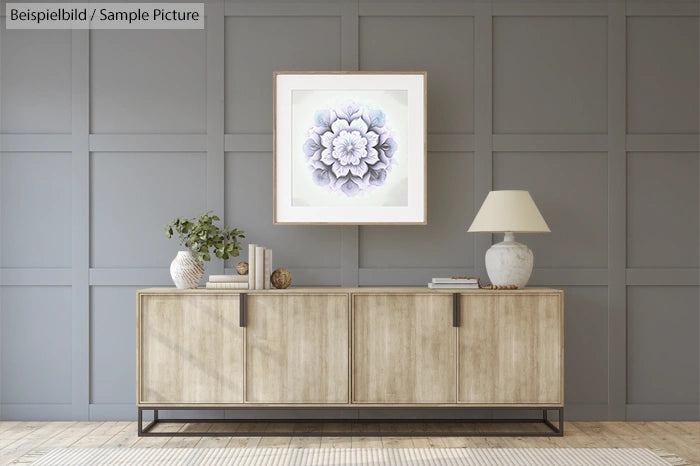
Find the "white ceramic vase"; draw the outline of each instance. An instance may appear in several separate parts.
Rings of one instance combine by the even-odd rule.
[[[170,273],[175,286],[179,289],[192,289],[198,287],[204,275],[204,265],[202,261],[198,260],[195,254],[191,250],[179,251],[177,255],[171,263],[170,268]]]

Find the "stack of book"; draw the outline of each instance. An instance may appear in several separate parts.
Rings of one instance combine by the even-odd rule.
[[[428,283],[428,288],[433,289],[478,289],[479,287],[478,278],[433,278],[432,282]]]
[[[210,275],[209,280],[206,284],[206,288],[211,289],[248,289],[248,276],[244,275]]]
[[[271,289],[271,284],[270,279],[272,272],[272,250],[255,244],[249,244],[248,265],[248,289],[254,290],[259,289]]]
[[[272,250],[255,244],[249,244],[248,269],[248,275],[211,275],[205,287],[209,289],[247,289],[251,290],[264,289],[271,289],[271,283],[270,279],[272,272]]]

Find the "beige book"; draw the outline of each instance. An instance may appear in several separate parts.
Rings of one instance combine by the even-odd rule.
[[[271,283],[270,279],[272,271],[272,250],[267,248],[266,247],[264,255],[264,289],[271,289]]]
[[[264,256],[265,248],[261,246],[257,246],[255,249],[255,260],[256,264],[255,277],[255,289],[264,289]]]
[[[255,254],[257,244],[249,244],[248,259],[249,268],[248,269],[248,277],[249,289],[254,290],[255,288],[255,269],[256,269],[255,265],[256,253]]]
[[[248,282],[206,282],[206,289],[248,289]]]
[[[228,283],[232,282],[239,283],[248,283],[248,276],[244,275],[209,275],[209,282],[220,283]]]

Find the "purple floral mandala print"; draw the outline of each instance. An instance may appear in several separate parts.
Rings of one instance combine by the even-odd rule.
[[[384,184],[391,167],[397,148],[397,144],[390,129],[385,124],[387,120],[383,111],[360,105],[354,102],[347,102],[336,107],[317,110],[314,120],[314,126],[309,129],[303,149],[316,184],[328,187],[331,191],[343,193],[348,196],[353,196],[359,193]]]

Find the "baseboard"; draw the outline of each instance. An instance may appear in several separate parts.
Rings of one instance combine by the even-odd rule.
[[[565,416],[565,420],[576,421],[603,421],[608,420],[608,404],[572,404],[570,405],[566,404],[564,412]]]
[[[0,406],[0,420],[23,421],[67,421],[74,420],[74,416],[72,404],[46,403],[2,403]]]
[[[89,421],[137,421],[137,410],[134,403],[116,403],[112,404],[102,403],[97,404],[89,404]]]
[[[133,403],[116,403],[112,404],[107,403],[89,404],[89,421],[137,421],[137,406]],[[194,419],[210,418],[213,419],[225,419],[225,410],[184,410],[178,411],[160,410],[159,415],[163,418]],[[152,411],[144,411],[144,420],[152,420]]]
[[[486,409],[463,410],[459,408],[440,412],[427,408],[368,409],[364,408],[338,409],[280,409],[279,410],[246,408],[242,409],[196,411],[161,412],[164,417],[193,418],[201,417],[222,418],[253,417],[261,419],[288,418],[318,418],[322,419],[357,418],[393,418],[416,419],[434,417],[438,415],[447,418],[490,418],[493,411]],[[1,403],[0,408],[0,420],[27,421],[59,421],[74,420],[72,404],[61,404]],[[696,421],[700,420],[700,404],[628,404],[626,408],[627,420],[634,421]],[[137,417],[137,409],[133,403],[100,403],[89,405],[89,419],[93,421],[135,421]],[[577,404],[565,406],[565,420],[570,421],[603,421],[608,419],[607,404]],[[500,412],[494,416],[508,415],[513,416],[510,412]]]
[[[700,421],[700,404],[626,404],[626,419],[629,421]]]

